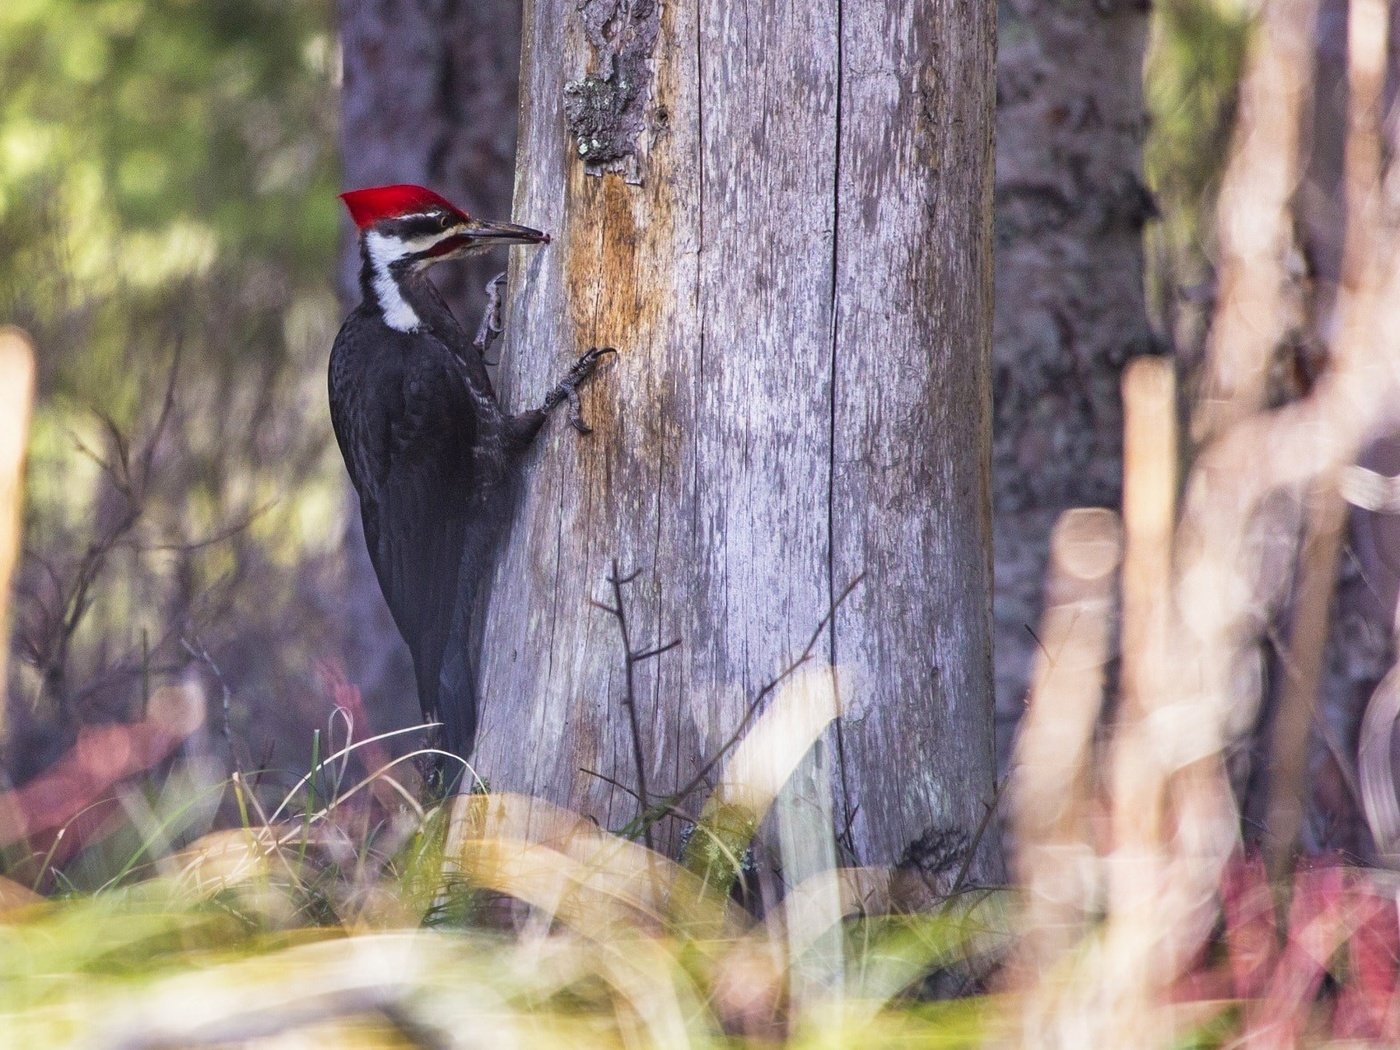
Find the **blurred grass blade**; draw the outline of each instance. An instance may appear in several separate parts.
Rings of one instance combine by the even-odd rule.
[[[16,328],[0,328],[0,741],[6,736],[6,703],[9,642],[8,613],[11,578],[17,561],[22,523],[23,472],[35,382],[35,358],[32,344],[24,332]]]
[[[531,796],[503,794],[459,796],[454,805],[446,852],[450,863],[458,866],[470,881],[517,898],[565,921],[591,936],[602,936],[608,928],[661,930],[670,921],[669,907],[677,897],[688,899],[699,896],[698,880],[676,863],[628,839],[606,833],[575,813]],[[717,930],[734,936],[748,925],[728,901],[710,902],[704,917]]]
[[[811,668],[797,673],[784,686],[767,711],[762,714],[731,754],[716,793],[716,802],[744,807],[758,820],[762,819],[805,755],[839,713],[839,703],[833,669]]]
[[[827,748],[816,744],[803,756],[777,796],[774,807],[784,882],[806,887],[803,910],[791,912],[787,923],[788,991],[792,1014],[797,1024],[812,1016],[814,1005],[821,1003],[823,1020],[837,1024],[844,976],[843,932],[841,926],[843,903],[838,880],[831,877],[838,865],[831,786],[833,774]]]
[[[698,878],[701,894],[712,902],[725,899],[743,868],[753,835],[793,773],[839,711],[835,669],[813,667],[795,673],[730,754],[718,786],[707,801],[683,854],[683,866]],[[677,901],[678,912],[705,910],[699,901]],[[832,833],[829,822],[818,833],[827,840]],[[835,867],[834,852],[827,867]],[[692,919],[700,919],[700,912],[693,912]],[[800,871],[798,878],[814,872]]]
[[[1396,865],[1400,852],[1400,805],[1396,793],[1396,772],[1393,761],[1393,736],[1396,723],[1400,716],[1400,666],[1391,670],[1376,688],[1365,710],[1358,746],[1358,772],[1365,816],[1379,854],[1391,865]]]
[[[32,890],[0,875],[0,921],[5,921],[8,914],[42,902],[44,898]]]
[[[401,729],[384,732],[362,740],[353,742],[331,754],[322,761],[313,763],[312,768],[295,783],[285,794],[282,800],[276,808],[265,820],[269,823],[275,821],[295,800],[304,787],[312,781],[326,765],[340,760],[352,752],[394,737],[422,731],[425,727],[420,725],[413,725]],[[400,756],[393,764],[400,762],[407,756]],[[421,751],[414,754],[429,752]]]
[[[1118,517],[1106,510],[1086,509],[1068,512],[1059,519],[1051,538],[1050,569],[1030,699],[1019,730],[1010,783],[1011,822],[1016,849],[1013,866],[1026,895],[1019,963],[1028,977],[1049,967],[1079,936],[1081,926],[1097,901],[1103,877],[1092,836],[1091,823],[1096,786],[1094,738],[1102,702],[1114,601],[1113,585],[1123,549]]]

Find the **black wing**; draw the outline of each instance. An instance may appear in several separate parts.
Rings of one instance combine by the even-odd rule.
[[[368,551],[390,611],[412,654],[421,705],[425,718],[444,722],[443,746],[462,756],[469,749],[475,726],[475,698],[470,673],[456,683],[453,696],[441,696],[441,675],[445,650],[454,632],[459,580],[474,488],[472,449],[477,437],[477,409],[458,360],[447,348],[423,332],[410,338],[383,327],[371,361],[337,366],[337,360],[354,362],[354,349],[342,354],[339,340],[332,356],[331,383],[333,421],[345,461],[359,495]]]

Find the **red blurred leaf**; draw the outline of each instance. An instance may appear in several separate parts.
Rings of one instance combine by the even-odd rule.
[[[1265,998],[1247,1007],[1245,1043],[1252,1048],[1297,1046],[1335,953],[1347,942],[1360,917],[1349,888],[1347,870],[1331,857],[1299,870],[1295,875],[1289,913],[1286,943],[1270,980]]]
[[[1381,896],[1363,875],[1359,875],[1352,888],[1352,905],[1357,911],[1357,925],[1348,945],[1348,972],[1338,1000],[1333,1033],[1336,1038],[1380,1039],[1392,1044],[1400,1040],[1400,1018],[1394,1008],[1400,964],[1400,921],[1394,899]]]
[[[1255,998],[1263,993],[1274,970],[1279,953],[1279,936],[1273,896],[1262,857],[1256,855],[1251,857],[1236,857],[1225,869],[1221,889],[1225,927],[1224,937],[1235,996],[1241,998]]]

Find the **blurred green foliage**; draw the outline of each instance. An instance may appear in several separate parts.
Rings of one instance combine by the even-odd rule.
[[[183,641],[203,636],[238,688],[271,696],[284,671],[304,673],[320,621],[305,608],[310,558],[337,547],[342,491],[324,406],[323,360],[339,315],[332,284],[338,245],[337,55],[331,0],[5,0],[0,5],[0,320],[30,329],[40,350],[40,384],[29,470],[26,562],[21,571],[17,612],[20,677],[10,695],[43,717],[125,717],[139,700],[138,680],[177,672],[192,662]],[[122,481],[124,446],[134,456],[159,434],[148,472]],[[83,573],[96,577],[67,645],[59,645]],[[91,556],[133,506],[139,517],[92,566]],[[167,378],[180,357],[173,407],[161,422]],[[239,608],[236,640],[223,618]],[[259,644],[270,637],[288,642],[283,652]],[[44,703],[56,669],[64,684]]]
[[[1249,8],[1238,0],[1163,0],[1155,5],[1152,33],[1145,73],[1145,88],[1151,128],[1144,147],[1144,165],[1149,185],[1157,198],[1161,219],[1146,230],[1148,300],[1159,322],[1173,328],[1182,288],[1209,281],[1215,195],[1226,160],[1251,20]],[[1200,332],[1185,337],[1190,344]]]
[[[0,261],[0,305],[44,340],[70,311],[103,309],[105,324],[88,326],[86,348],[114,351],[123,322],[184,292],[184,283],[256,260],[259,274],[295,291],[322,287],[334,259],[337,225],[333,72],[335,58],[328,3],[315,0],[7,0],[0,10],[0,213],[8,250]],[[92,362],[79,358],[50,375],[64,392],[89,393]]]

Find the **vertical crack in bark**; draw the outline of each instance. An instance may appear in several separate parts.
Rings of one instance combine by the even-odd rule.
[[[698,233],[695,266],[694,303],[699,331],[698,373],[700,384],[704,388],[705,315],[702,307],[701,288],[702,260],[705,243],[705,194],[706,180],[704,160],[705,148],[704,96],[705,90],[703,51],[701,40],[701,27],[704,11],[696,10],[695,45],[696,54],[697,168]]]
[[[546,671],[548,678],[552,679],[554,671],[554,660],[556,649],[557,629],[559,618],[560,589],[557,585],[563,562],[563,522],[565,510],[564,487],[562,482],[556,487],[557,503],[554,512],[556,537],[555,538],[554,575],[557,584],[553,589],[553,599],[551,603],[549,643],[547,654]]]
[[[694,406],[702,406],[705,386],[706,312],[702,289],[703,259],[706,232],[705,217],[706,177],[705,160],[705,122],[704,99],[706,88],[702,41],[702,28],[706,11],[704,5],[697,5],[695,12],[696,112],[697,228],[696,256],[694,262],[694,309],[698,339],[696,373],[697,379]],[[692,549],[699,549],[702,512],[698,496],[701,490],[698,481],[700,467],[698,424],[690,437],[695,447],[692,462]],[[683,758],[678,745],[676,764],[676,783],[681,783],[680,769]],[[707,738],[710,725],[691,737]]]
[[[662,645],[663,589],[661,585],[659,562],[662,539],[662,521],[665,478],[666,421],[663,413],[658,424],[660,433],[655,508],[655,526],[653,544],[651,579],[655,594],[655,610],[653,624],[654,645]],[[646,718],[641,721],[646,725],[650,747],[646,747],[649,771],[651,758],[657,757],[656,746],[659,740],[657,713],[660,709],[662,669],[659,662],[653,661],[652,674],[653,681],[652,702]]]
[[[844,90],[843,43],[844,18],[843,0],[836,0],[835,132],[834,141],[830,317],[831,330],[828,428],[827,563],[828,601],[831,611],[829,627],[829,663],[833,669],[833,687],[837,687],[834,672],[837,661],[837,620],[839,613],[834,607],[838,591],[836,579],[836,539],[835,530],[838,352],[841,184],[842,172],[842,103]],[[841,793],[841,808],[844,828],[851,824],[849,789],[847,783],[842,721],[839,716],[834,723],[837,763]],[[854,844],[848,841],[845,846],[854,854]],[[859,858],[852,856],[853,863]]]

